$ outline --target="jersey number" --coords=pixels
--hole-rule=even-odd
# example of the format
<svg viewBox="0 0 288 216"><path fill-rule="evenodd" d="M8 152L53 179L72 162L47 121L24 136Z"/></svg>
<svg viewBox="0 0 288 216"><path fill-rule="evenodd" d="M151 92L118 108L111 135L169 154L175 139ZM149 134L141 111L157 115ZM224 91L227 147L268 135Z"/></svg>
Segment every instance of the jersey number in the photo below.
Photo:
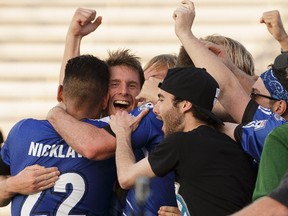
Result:
<svg viewBox="0 0 288 216"><path fill-rule="evenodd" d="M66 185L68 184L72 184L73 188L77 187L77 190L73 190L69 196L60 204L56 212L55 216L60 216L69 215L69 213L74 206L80 201L83 196L85 192L85 183L83 179L79 174L73 173L66 173L61 175L60 176L60 177L53 188L54 192L58 192L63 193L67 192L66 189ZM28 196L23 205L21 211L21 215L31 215L29 214L33 212L32 211L38 200L43 192L44 191L31 195Z"/></svg>

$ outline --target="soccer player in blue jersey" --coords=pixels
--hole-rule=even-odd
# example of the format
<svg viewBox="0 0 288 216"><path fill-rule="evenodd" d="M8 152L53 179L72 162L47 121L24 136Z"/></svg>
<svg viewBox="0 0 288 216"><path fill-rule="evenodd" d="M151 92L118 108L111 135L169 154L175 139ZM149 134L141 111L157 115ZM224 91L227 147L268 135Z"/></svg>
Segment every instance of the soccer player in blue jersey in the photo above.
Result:
<svg viewBox="0 0 288 216"><path fill-rule="evenodd" d="M288 99L287 83L288 53L280 54L275 60L272 68L261 74L255 83L251 87L251 93L252 99L244 90L240 84L241 78L245 83L246 78L243 72L235 67L232 71L233 66L228 68L227 64L228 58L224 59L225 64L218 59L226 55L217 46L210 44L206 44L207 48L194 34L191 28L195 18L195 8L193 2L187 0L183 0L180 6L174 12L173 17L175 21L175 32L181 42L192 60L197 67L203 67L218 81L221 91L220 102L233 119L238 123L242 123L244 125L232 124L225 124L224 131L234 139L240 142L244 150L249 154L257 161L259 161L265 138L270 131L274 128L285 123L288 118L288 113L287 109ZM228 62L230 66L234 64Z"/></svg>
<svg viewBox="0 0 288 216"><path fill-rule="evenodd" d="M38 120L30 118L21 121L16 124L9 133L1 152L2 159L10 168L11 175L14 176L26 167L35 164L48 167L57 166L60 172L60 175L54 186L50 189L45 190L41 192L29 195L23 195L17 194L12 201L12 215L104 215L108 215L110 202L111 202L113 187L116 178L115 169L115 160L111 153L102 154L101 160L90 160L84 157L68 145L64 139L58 134L47 120ZM99 118L107 97L109 79L110 75L107 64L103 61L91 55L82 55L69 60L65 69L65 77L62 85L59 86L57 99L65 104L67 112L77 119L99 127L107 124L93 119ZM104 144L102 148L107 148Z"/></svg>
<svg viewBox="0 0 288 216"><path fill-rule="evenodd" d="M117 110L125 110L137 116L144 107L151 107L151 103L146 104L136 109L137 103L136 97L139 93L144 81L144 75L139 59L128 50L119 50L114 52L109 52L109 56L106 62L109 66L110 74L108 107L105 111L110 114L116 113ZM66 113L63 109L56 107L48 114L48 119L57 131L67 142L73 149L90 159L97 159L100 152L99 146L112 138L114 141L113 145L107 144L107 151L113 150L115 153L116 145L116 141L115 137L105 130L93 126L79 121ZM150 183L151 192L143 206L136 200L134 187L128 191L127 200L124 199L125 209L125 214L140 215L143 207L147 215L157 215L158 209L164 205L177 206L174 188L174 174L171 172L165 176L153 179ZM63 61L62 65L70 58L80 54L80 46L82 37L94 31L101 23L101 17L96 17L96 11L94 10L79 8L76 11L72 19L67 35ZM154 114L151 110L141 124L142 131L136 133L132 136L135 157L139 160L154 149L157 144L163 139L163 133L161 130L162 122L156 118ZM118 208L113 206L119 213L114 214L122 214L123 207ZM60 79L60 84L63 76L61 72Z"/></svg>

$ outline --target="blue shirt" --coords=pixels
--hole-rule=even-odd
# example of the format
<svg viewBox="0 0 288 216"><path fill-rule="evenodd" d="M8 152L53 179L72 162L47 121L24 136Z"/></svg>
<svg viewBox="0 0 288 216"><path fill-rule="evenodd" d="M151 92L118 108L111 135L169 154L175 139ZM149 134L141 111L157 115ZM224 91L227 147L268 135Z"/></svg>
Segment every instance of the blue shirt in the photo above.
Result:
<svg viewBox="0 0 288 216"><path fill-rule="evenodd" d="M261 155L265 139L270 132L275 128L287 122L284 118L277 114L273 113L270 109L262 107L263 106L258 105L255 101L251 100L246 109L243 118L243 123L236 128L235 133L235 137L237 141L241 144L244 151L254 158L256 162L259 162Z"/></svg>
<svg viewBox="0 0 288 216"><path fill-rule="evenodd" d="M111 200L113 190L113 186L116 179L115 165L115 161L114 157L103 161L88 160L76 152L69 146L65 142L53 128L51 124L45 120L26 119L17 123L11 130L3 147L1 152L3 161L10 166L11 175L14 176L27 166L37 164L47 167L56 166L61 173L59 179L53 188L29 196L21 195L15 196L12 201L12 216L25 215L94 215L108 215L108 211ZM92 120L85 121L98 127L106 125L106 123Z"/></svg>

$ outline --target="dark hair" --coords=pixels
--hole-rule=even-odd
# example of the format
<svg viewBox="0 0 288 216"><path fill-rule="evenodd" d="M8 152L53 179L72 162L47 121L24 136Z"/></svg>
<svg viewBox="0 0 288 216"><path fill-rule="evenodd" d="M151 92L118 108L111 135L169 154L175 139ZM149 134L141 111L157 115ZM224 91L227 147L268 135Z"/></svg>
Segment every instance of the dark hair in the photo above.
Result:
<svg viewBox="0 0 288 216"><path fill-rule="evenodd" d="M277 69L274 68L272 64L271 66L273 71L274 76L276 77L286 90L288 90L288 66L287 68Z"/></svg>
<svg viewBox="0 0 288 216"><path fill-rule="evenodd" d="M219 126L219 124L218 124L210 117L204 113L202 112L201 111L197 106L198 105L193 105L191 109L190 110L195 118L206 123L207 124L214 127L214 128L218 128ZM178 97L174 97L173 102L173 106L176 107L177 107L177 105L181 102L185 100Z"/></svg>
<svg viewBox="0 0 288 216"><path fill-rule="evenodd" d="M76 98L79 106L85 102L93 103L97 105L101 103L104 97L108 92L108 87L110 76L107 64L103 61L91 55L81 55L71 59L67 62L65 70L65 74L63 82L63 88L64 94L68 97L72 98Z"/></svg>
<svg viewBox="0 0 288 216"><path fill-rule="evenodd" d="M194 63L193 62L188 54L185 49L183 45L181 45L178 55L177 60L176 67L195 67Z"/></svg>
<svg viewBox="0 0 288 216"><path fill-rule="evenodd" d="M144 76L144 72L141 65L140 58L134 54L133 55L129 49L120 49L116 51L108 51L109 56L106 60L106 62L109 67L116 66L125 65L125 66L133 68L138 74L139 76L140 87L142 88L143 85L145 80Z"/></svg>

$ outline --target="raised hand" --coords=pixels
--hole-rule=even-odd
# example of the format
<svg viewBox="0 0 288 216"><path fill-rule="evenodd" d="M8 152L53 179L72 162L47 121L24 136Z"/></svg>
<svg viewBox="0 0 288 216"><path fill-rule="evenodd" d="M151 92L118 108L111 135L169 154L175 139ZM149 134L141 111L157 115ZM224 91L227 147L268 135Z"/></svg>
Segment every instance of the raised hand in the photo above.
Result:
<svg viewBox="0 0 288 216"><path fill-rule="evenodd" d="M267 29L272 36L278 41L280 45L283 50L288 51L288 36L284 28L279 11L277 10L270 10L272 11L267 11L263 13L262 17L260 19L260 23L264 23L266 25Z"/></svg>
<svg viewBox="0 0 288 216"><path fill-rule="evenodd" d="M78 8L75 13L72 19L69 27L68 34L72 34L74 36L78 36L82 37L87 35L94 31L101 25L102 21L102 17L100 16L96 17L96 11L91 9Z"/></svg>
<svg viewBox="0 0 288 216"><path fill-rule="evenodd" d="M122 135L127 136L131 134L138 126L143 117L147 114L149 110L147 109L143 109L138 116L133 116L128 113L129 112L123 111L118 111L115 115L111 115L110 117L111 119L109 122L109 124L111 128L116 135L116 137Z"/></svg>
<svg viewBox="0 0 288 216"><path fill-rule="evenodd" d="M184 0L180 3L182 4L175 10L173 14L173 18L175 22L175 31L176 35L187 33L191 33L191 28L194 21L195 15L195 10L193 2L188 0Z"/></svg>

